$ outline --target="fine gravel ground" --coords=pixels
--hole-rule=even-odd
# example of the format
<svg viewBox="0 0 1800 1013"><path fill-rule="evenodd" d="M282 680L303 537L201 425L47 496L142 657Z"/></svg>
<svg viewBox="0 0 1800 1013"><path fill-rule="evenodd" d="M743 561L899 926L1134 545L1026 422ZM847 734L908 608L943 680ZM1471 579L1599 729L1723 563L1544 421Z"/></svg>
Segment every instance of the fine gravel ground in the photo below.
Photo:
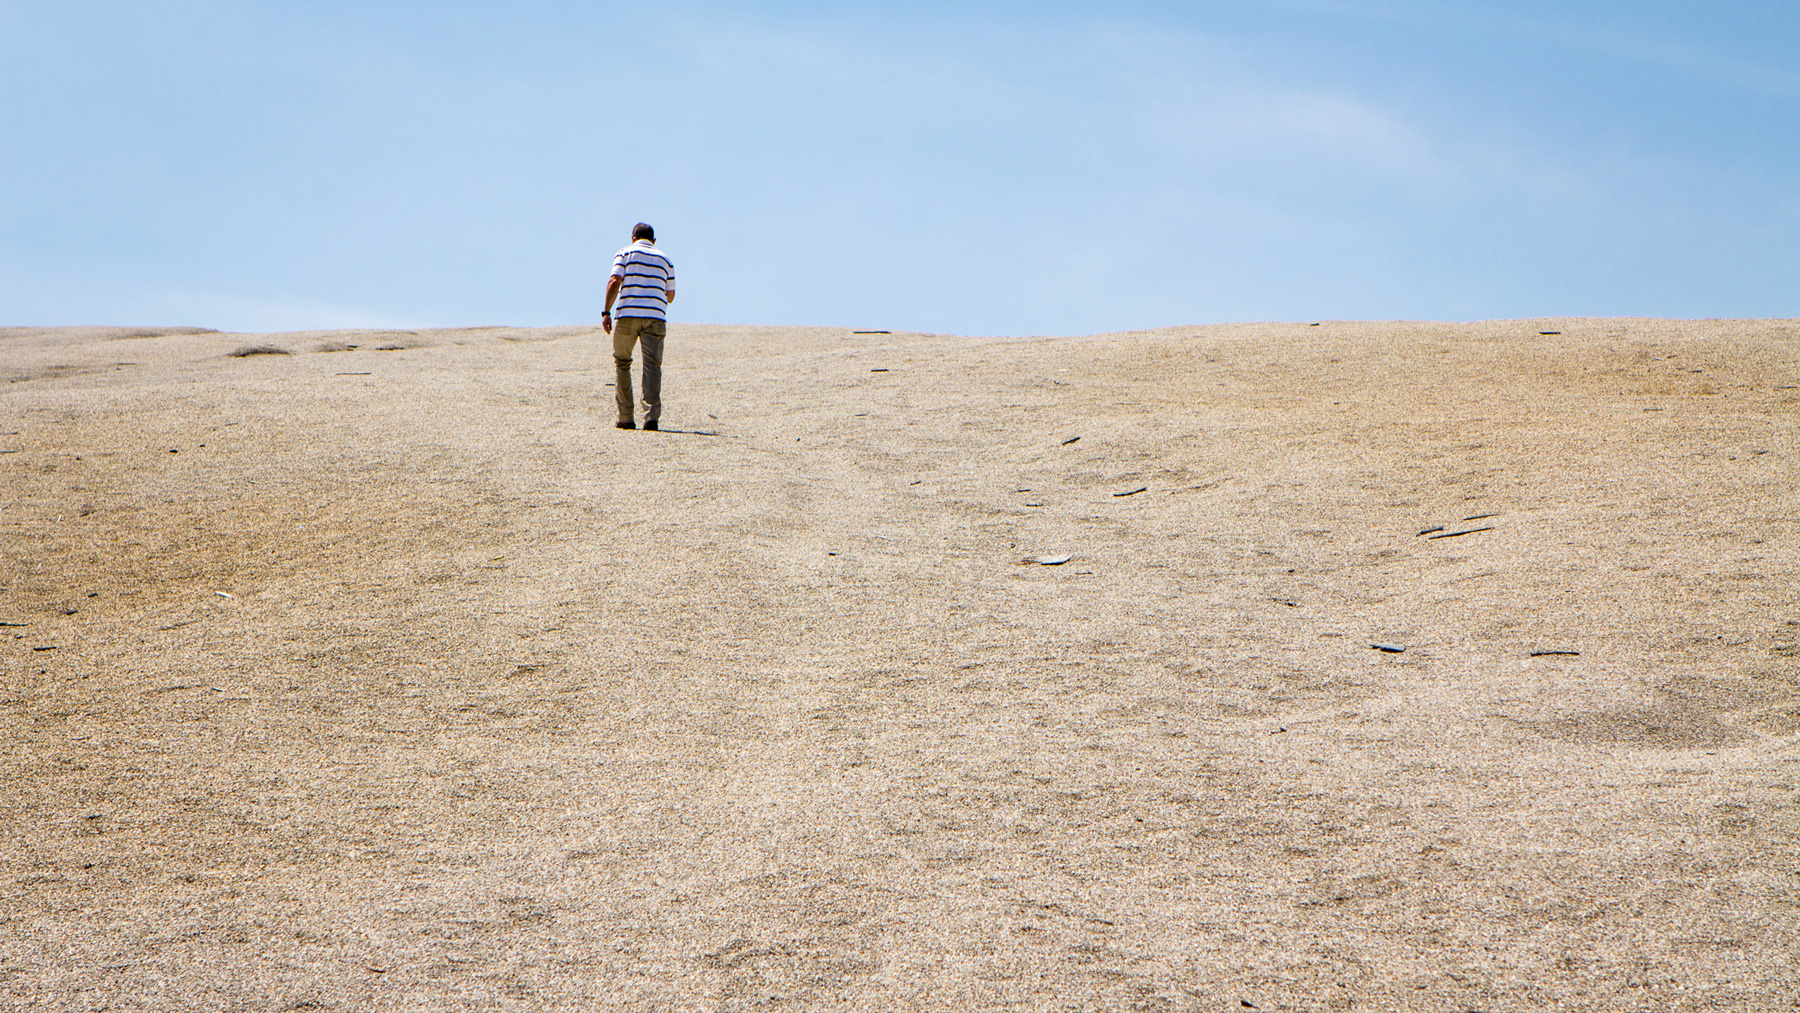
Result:
<svg viewBox="0 0 1800 1013"><path fill-rule="evenodd" d="M614 429L609 342L590 327L248 335L151 328L0 329L0 1008L28 1010L974 1010L1769 1011L1800 1006L1800 447L1800 322L1561 319L1458 324L1337 322L1193 327L1077 338L985 338L675 324L668 343L663 432Z"/></svg>

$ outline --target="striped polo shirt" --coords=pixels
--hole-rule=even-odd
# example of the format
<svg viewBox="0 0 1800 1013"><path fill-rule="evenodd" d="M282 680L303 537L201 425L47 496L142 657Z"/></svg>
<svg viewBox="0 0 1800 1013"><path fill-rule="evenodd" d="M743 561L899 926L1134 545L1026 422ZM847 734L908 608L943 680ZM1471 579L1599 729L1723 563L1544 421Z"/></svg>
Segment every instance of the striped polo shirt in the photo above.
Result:
<svg viewBox="0 0 1800 1013"><path fill-rule="evenodd" d="M672 293L675 285L672 263L649 240L637 240L619 252L614 259L611 276L621 278L621 285L613 314L618 317L635 317L666 320L666 292Z"/></svg>

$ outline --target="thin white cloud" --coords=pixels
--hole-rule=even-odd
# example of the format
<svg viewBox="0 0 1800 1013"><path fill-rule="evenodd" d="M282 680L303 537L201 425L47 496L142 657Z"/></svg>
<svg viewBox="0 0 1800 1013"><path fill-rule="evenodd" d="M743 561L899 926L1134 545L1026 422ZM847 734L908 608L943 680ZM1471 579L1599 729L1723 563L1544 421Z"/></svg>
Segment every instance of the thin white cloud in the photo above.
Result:
<svg viewBox="0 0 1800 1013"><path fill-rule="evenodd" d="M204 289L148 285L129 277L129 269L119 264L72 273L0 252L0 288L11 294L0 305L8 317L0 323L47 326L88 324L204 327L222 331L269 332L343 329L395 329L431 326L425 319L301 297L269 297Z"/></svg>
<svg viewBox="0 0 1800 1013"><path fill-rule="evenodd" d="M1441 180L1455 173L1453 161L1427 129L1393 110L1347 92L1285 88L1248 82L1193 82L1186 89L1168 89L1145 103L1137 117L1140 128L1151 142L1188 156L1226 160L1238 170L1273 171L1282 176L1346 172L1373 173L1416 181Z"/></svg>
<svg viewBox="0 0 1800 1013"><path fill-rule="evenodd" d="M1731 56L1703 46L1661 38L1654 38L1630 31L1599 33L1595 40L1597 44L1620 56L1667 68L1697 79L1745 92L1800 102L1800 72Z"/></svg>
<svg viewBox="0 0 1800 1013"><path fill-rule="evenodd" d="M150 312L157 312L157 307L169 307L164 313L178 309L185 316L199 317L201 325L224 331L273 332L347 329L395 329L431 326L425 321L364 308L298 299L268 298L211 292L170 291L147 294L134 301Z"/></svg>
<svg viewBox="0 0 1800 1013"><path fill-rule="evenodd" d="M1525 3L1466 0L1262 0L1268 7L1358 21L1431 28L1446 37L1510 37L1530 46L1549 44L1666 69L1694 80L1769 97L1800 100L1800 68L1772 64L1738 53L1728 52L1683 32L1658 4L1603 5L1574 3ZM1778 4L1768 4L1764 16L1778 34L1795 19ZM1706 8L1669 5L1674 12L1685 14Z"/></svg>
<svg viewBox="0 0 1800 1013"><path fill-rule="evenodd" d="M1021 163L1066 169L1106 146L1123 145L1137 156L1229 159L1236 165L1392 174L1415 180L1446 175L1454 168L1430 133L1398 111L1342 88L1307 87L1281 82L1275 69L1260 67L1223 41L1190 33L1142 31L1127 25L1068 25L1015 31L996 49L980 37L872 37L866 28L816 23L781 27L711 20L680 22L669 53L684 64L658 82L685 92L692 120L730 137L767 130L796 143L830 143L838 152L882 145L884 138L904 138L909 145L942 143L946 160L962 166L1015 167ZM798 159L834 153L776 147L776 153Z"/></svg>

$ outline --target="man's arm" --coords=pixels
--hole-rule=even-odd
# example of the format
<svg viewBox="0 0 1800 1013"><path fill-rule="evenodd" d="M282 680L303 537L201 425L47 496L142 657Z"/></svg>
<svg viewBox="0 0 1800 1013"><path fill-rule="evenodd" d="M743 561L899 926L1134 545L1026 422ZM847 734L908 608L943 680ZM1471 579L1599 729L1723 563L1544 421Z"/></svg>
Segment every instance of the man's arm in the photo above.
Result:
<svg viewBox="0 0 1800 1013"><path fill-rule="evenodd" d="M602 323L604 332L611 333L612 329L610 315L611 310L622 286L622 277L618 275L613 275L609 278L605 298Z"/></svg>

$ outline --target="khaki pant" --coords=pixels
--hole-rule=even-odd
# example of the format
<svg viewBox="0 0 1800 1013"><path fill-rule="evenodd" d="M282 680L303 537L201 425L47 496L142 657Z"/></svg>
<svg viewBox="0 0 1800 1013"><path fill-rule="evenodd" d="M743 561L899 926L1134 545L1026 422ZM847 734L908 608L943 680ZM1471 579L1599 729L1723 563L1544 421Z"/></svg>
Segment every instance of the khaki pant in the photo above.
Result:
<svg viewBox="0 0 1800 1013"><path fill-rule="evenodd" d="M642 372L642 394L645 422L656 421L660 418L660 399L661 371L666 325L664 321L652 318L622 317L614 321L613 348L616 370L615 387L619 422L634 422L634 403L631 380L631 365L634 346L641 343L644 361Z"/></svg>

